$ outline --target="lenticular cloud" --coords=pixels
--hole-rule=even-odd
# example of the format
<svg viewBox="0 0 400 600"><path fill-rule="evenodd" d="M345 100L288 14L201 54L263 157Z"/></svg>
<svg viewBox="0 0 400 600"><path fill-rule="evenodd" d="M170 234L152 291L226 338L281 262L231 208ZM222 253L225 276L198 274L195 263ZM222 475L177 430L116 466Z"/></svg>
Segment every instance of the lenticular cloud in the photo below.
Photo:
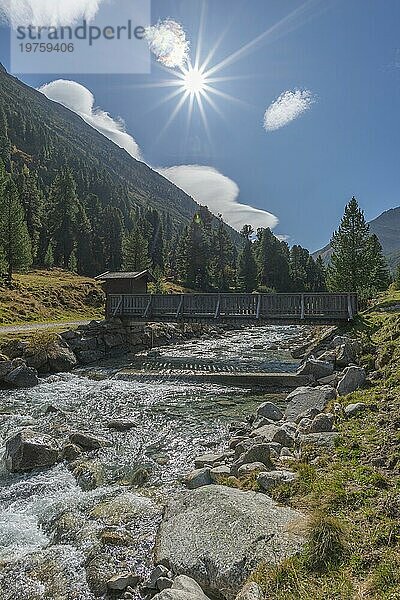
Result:
<svg viewBox="0 0 400 600"><path fill-rule="evenodd" d="M181 25L172 19L157 22L157 25L151 26L146 29L146 37L151 51L155 56L158 62L169 68L183 67L188 62L190 45L189 41L186 38L186 34Z"/></svg>
<svg viewBox="0 0 400 600"><path fill-rule="evenodd" d="M0 0L0 21L4 21L8 23L12 26L26 25L30 24L34 26L68 26L82 19L91 20L96 14L100 5L104 0Z"/></svg>
<svg viewBox="0 0 400 600"><path fill-rule="evenodd" d="M267 109L264 118L264 128L268 131L273 131L285 126L297 118L303 113L311 108L312 104L315 102L315 98L311 91L307 90L284 91Z"/></svg>

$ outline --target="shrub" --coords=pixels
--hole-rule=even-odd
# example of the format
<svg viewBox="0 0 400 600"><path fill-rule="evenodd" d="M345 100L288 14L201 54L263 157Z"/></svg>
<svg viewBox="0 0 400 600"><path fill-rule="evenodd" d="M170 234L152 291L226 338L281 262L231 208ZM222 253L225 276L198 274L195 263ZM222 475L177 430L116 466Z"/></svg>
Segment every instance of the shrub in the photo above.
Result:
<svg viewBox="0 0 400 600"><path fill-rule="evenodd" d="M306 562L309 569L318 571L327 569L329 566L338 564L342 561L346 552L345 529L339 519L335 517L327 515L323 510L318 510L310 517L307 527L308 540L305 552Z"/></svg>

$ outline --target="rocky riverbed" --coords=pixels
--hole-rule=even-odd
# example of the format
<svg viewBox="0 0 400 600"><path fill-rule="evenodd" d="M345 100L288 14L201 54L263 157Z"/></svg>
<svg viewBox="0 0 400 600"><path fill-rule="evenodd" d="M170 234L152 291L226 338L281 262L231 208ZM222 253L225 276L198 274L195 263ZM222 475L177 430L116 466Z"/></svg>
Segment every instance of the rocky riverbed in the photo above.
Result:
<svg viewBox="0 0 400 600"><path fill-rule="evenodd" d="M234 465L237 447L229 448L231 436L259 441L253 431L272 424L247 420L252 413L258 419L269 418L258 413L263 402L272 402L279 411L285 409L284 396L277 394L261 398L250 391L179 381L179 368L166 381L148 382L142 377L128 382L115 378L115 373L130 362L113 362L71 373L57 374L40 379L38 385L27 390L1 391L1 438L5 452L0 479L0 585L4 600L68 599L91 600L96 597L134 597L140 593L136 585L140 579L142 594L168 587L180 571L166 555L166 543L157 546L156 559L166 565L164 571L154 575L153 549L157 530L162 519L162 508L167 502L170 517L181 512L171 502L180 502L181 495L196 494L200 512L218 503L244 522L238 556L248 548L247 541L252 540L282 556L297 547L301 540L286 533L286 525L303 515L281 513L265 494L250 492L246 497L250 513L259 514L250 531L243 511L236 512L244 501L234 495L246 493L215 485L189 492L180 483L196 464L209 475L211 469L225 466L225 474L231 476L232 467L238 471L246 462ZM276 371L284 363L284 370L296 370L300 362L291 358L289 347L298 346L309 331L293 327L267 327L228 333L224 336L210 334L199 340L160 349L161 356L181 360L185 370L192 360L211 364L227 361L232 368ZM257 522L262 526L267 514L276 516L271 539L257 540ZM309 362L302 369L328 369L325 358L316 365ZM236 578L227 571L216 585L227 588L226 582ZM213 464L208 464L210 454L217 455L231 452ZM247 423L245 432L232 425L236 421ZM282 464L269 465L265 472L282 469ZM280 455L269 454L269 461L279 459L285 445L281 444ZM39 468L30 470L38 456L43 460ZM236 590L236 583L224 594L230 598ZM277 430L286 424L270 418ZM330 371L325 377L336 377L335 366ZM202 489L215 496L201 498ZM343 348L341 343L335 353L335 361ZM192 573L200 583L208 580ZM178 580L177 586L193 585ZM290 456L295 451L288 443ZM212 558L208 568L214 569ZM215 594L215 586L207 586Z"/></svg>

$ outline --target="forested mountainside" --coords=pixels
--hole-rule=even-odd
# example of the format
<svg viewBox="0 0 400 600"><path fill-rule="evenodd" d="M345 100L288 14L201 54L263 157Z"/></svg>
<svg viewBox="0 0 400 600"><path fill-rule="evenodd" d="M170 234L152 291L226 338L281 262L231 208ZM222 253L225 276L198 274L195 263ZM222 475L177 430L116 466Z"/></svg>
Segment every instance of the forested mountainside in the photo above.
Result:
<svg viewBox="0 0 400 600"><path fill-rule="evenodd" d="M0 248L0 272L9 271L8 280L12 269L26 268L32 265L64 267L86 275L94 275L108 269L159 267L160 271L166 273L166 263L181 236L196 214L201 213L211 224L212 231L221 229L221 222L184 192L145 164L135 159L86 123L82 118L11 76L2 67L0 71L0 190L4 199L3 214L13 215L15 240L6 240L8 227L4 224L5 233ZM222 222L224 233L237 248L243 243L238 233ZM6 260L7 266L1 264L4 253L19 259ZM175 265L168 264L167 272L175 269Z"/></svg>
<svg viewBox="0 0 400 600"><path fill-rule="evenodd" d="M48 188L59 168L67 164L73 173L77 186L77 192L80 199L90 193L96 194L102 203L109 203L121 209L125 215L133 207L150 207L169 214L176 223L185 224L191 219L198 206L187 194L143 163L134 159L125 151L84 122L81 117L64 107L47 99L43 94L25 85L1 69L0 74L0 135L4 134L5 127L10 142L12 159L19 165L25 164L37 172L41 186Z"/></svg>
<svg viewBox="0 0 400 600"><path fill-rule="evenodd" d="M386 211L370 222L369 223L370 233L377 235L382 246L383 252L388 262L390 267L394 270L396 266L400 264L400 206ZM332 252L330 243L312 255L316 258L321 255L325 263L329 262L330 257Z"/></svg>

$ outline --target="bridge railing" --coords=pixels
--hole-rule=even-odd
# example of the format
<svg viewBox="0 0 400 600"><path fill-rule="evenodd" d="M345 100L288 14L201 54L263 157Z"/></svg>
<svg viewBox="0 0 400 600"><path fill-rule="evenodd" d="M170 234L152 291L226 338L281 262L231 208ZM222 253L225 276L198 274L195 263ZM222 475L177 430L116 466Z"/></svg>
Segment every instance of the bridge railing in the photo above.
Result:
<svg viewBox="0 0 400 600"><path fill-rule="evenodd" d="M324 293L268 294L225 294L196 294L152 295L148 294L126 295L108 295L106 311L108 317L128 317L139 320L160 320L164 319L189 320L199 319L242 320L271 320L276 319L307 320L351 320L357 313L357 295L352 293L340 293L336 294Z"/></svg>

